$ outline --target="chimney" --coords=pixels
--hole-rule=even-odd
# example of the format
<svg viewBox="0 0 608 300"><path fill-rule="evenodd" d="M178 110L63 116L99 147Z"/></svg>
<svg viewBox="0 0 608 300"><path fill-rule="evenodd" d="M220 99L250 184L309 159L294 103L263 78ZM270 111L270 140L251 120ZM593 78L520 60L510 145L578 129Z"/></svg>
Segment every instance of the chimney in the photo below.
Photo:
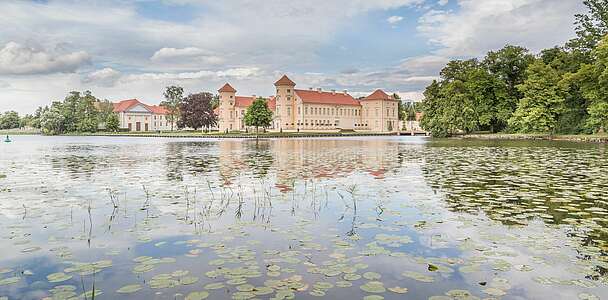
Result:
<svg viewBox="0 0 608 300"><path fill-rule="evenodd" d="M317 88L317 90L320 94L322 92L322 88L318 87L320 88Z"/></svg>
<svg viewBox="0 0 608 300"><path fill-rule="evenodd" d="M337 94L336 93L336 90L334 89L331 90L333 95Z"/></svg>
<svg viewBox="0 0 608 300"><path fill-rule="evenodd" d="M346 96L348 93L349 92L345 89L344 88L343 92Z"/></svg>
<svg viewBox="0 0 608 300"><path fill-rule="evenodd" d="M257 98L255 94L253 94L252 97L255 101Z"/></svg>

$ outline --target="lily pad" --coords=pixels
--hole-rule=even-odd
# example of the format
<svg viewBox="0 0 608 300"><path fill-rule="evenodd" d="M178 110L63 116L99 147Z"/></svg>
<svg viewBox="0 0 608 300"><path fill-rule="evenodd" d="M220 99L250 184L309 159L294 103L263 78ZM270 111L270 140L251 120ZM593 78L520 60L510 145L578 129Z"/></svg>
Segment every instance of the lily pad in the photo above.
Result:
<svg viewBox="0 0 608 300"><path fill-rule="evenodd" d="M138 284L133 284L131 285L127 285L122 287L115 292L119 293L124 294L129 294L134 293L142 289L142 286Z"/></svg>
<svg viewBox="0 0 608 300"><path fill-rule="evenodd" d="M187 300L201 300L205 299L209 297L209 293L205 291L199 291L195 292L192 292L185 297L184 299Z"/></svg>
<svg viewBox="0 0 608 300"><path fill-rule="evenodd" d="M49 275L47 275L47 280L52 283L63 282L71 279L72 277L72 275L68 275L62 272L57 272L59 273L53 273Z"/></svg>

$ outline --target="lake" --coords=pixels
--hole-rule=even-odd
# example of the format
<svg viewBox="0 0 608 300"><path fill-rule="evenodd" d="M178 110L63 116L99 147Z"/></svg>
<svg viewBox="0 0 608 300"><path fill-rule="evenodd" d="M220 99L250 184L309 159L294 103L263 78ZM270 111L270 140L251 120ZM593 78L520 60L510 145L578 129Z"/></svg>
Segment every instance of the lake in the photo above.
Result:
<svg viewBox="0 0 608 300"><path fill-rule="evenodd" d="M608 299L608 150L605 145L546 142L432 140L420 137L380 137L244 140L212 140L154 138L14 136L13 143L0 144L0 300L11 299L339 299Z"/></svg>

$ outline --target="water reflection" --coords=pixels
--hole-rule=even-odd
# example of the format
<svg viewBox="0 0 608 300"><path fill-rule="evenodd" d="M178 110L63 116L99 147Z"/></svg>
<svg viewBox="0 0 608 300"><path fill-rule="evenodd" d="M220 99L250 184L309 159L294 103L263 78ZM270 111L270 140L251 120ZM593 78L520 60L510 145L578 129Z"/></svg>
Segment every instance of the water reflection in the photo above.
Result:
<svg viewBox="0 0 608 300"><path fill-rule="evenodd" d="M347 298L388 299L469 299L492 298L516 299L573 298L589 299L607 294L606 224L608 193L608 162L603 146L544 143L463 143L455 141L427 143L424 139L406 138L234 140L200 141L192 140L22 137L0 149L0 220L0 295L16 299L91 297L96 289L95 298L164 299L231 299Z"/></svg>

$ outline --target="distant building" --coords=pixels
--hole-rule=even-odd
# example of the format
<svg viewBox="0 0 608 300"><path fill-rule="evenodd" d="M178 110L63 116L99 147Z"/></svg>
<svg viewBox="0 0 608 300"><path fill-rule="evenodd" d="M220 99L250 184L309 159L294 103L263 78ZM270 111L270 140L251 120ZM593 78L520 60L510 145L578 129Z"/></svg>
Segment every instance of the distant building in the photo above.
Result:
<svg viewBox="0 0 608 300"><path fill-rule="evenodd" d="M274 84L276 88L276 95L266 99L269 107L274 113L272 129L294 131L298 130L309 131L334 130L342 129L363 131L384 132L398 131L398 101L381 90L377 90L368 96L360 100L353 98L346 90L342 92L331 91L295 89L296 84L285 75ZM245 130L244 117L246 109L255 100L255 96L248 97L236 96L236 89L227 83L218 90L220 98L220 105L216 111L219 118L218 129L224 131Z"/></svg>
<svg viewBox="0 0 608 300"><path fill-rule="evenodd" d="M128 99L113 104L113 111L118 114L120 122L120 128L130 131L140 132L151 131L163 131L172 129L171 124L167 119L167 109L161 106L151 105L145 104L136 99ZM177 128L174 125L173 128Z"/></svg>

